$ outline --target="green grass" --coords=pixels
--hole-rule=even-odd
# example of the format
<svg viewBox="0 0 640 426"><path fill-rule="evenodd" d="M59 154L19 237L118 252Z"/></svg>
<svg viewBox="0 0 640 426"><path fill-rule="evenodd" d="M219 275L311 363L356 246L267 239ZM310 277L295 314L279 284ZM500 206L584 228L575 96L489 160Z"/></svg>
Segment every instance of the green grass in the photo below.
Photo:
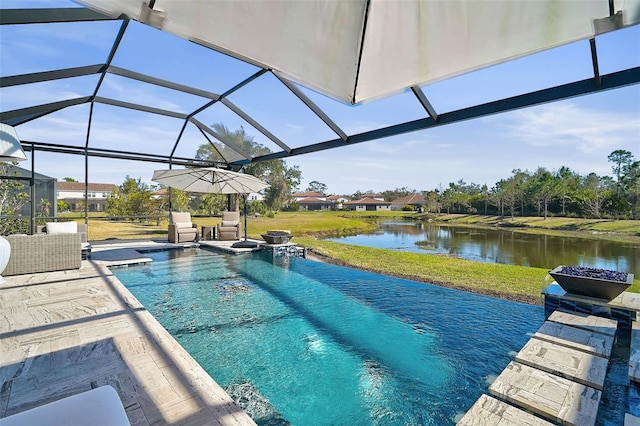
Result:
<svg viewBox="0 0 640 426"><path fill-rule="evenodd" d="M356 246L307 238L297 238L298 243L312 249L313 252L336 260L342 264L375 272L477 292L492 294L502 297L513 295L515 299L532 302L541 301L541 291L551 283L547 268L539 268L478 262L438 255L422 254ZM636 279L628 291L640 293L640 280Z"/></svg>

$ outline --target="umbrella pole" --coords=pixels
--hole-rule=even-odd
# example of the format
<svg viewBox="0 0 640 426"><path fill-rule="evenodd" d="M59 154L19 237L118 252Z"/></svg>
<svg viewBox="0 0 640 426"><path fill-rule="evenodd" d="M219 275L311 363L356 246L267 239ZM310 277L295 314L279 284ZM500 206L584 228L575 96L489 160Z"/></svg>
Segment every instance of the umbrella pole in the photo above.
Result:
<svg viewBox="0 0 640 426"><path fill-rule="evenodd" d="M245 242L248 240L247 235L247 201L246 194L243 194L244 214L244 238Z"/></svg>
<svg viewBox="0 0 640 426"><path fill-rule="evenodd" d="M233 244L232 245L233 248L254 248L258 246L258 243L252 241L248 241L247 234L247 205L246 194L243 194L244 206L244 241L240 241Z"/></svg>

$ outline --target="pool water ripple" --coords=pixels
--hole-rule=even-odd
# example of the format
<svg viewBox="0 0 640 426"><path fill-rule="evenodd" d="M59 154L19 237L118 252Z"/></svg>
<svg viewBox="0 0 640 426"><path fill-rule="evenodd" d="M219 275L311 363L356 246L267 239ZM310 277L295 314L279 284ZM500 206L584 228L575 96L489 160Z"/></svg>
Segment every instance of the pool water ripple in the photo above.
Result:
<svg viewBox="0 0 640 426"><path fill-rule="evenodd" d="M258 407L252 415L258 424L329 425L453 425L457 415L467 410L488 387L487 381L498 374L512 358L510 352L519 350L543 321L543 308L510 302L366 272L295 258L280 262L269 254L230 256L199 250L189 250L184 253L160 252L147 254L155 260L151 265L114 270L118 277L161 323L213 377L236 398Z"/></svg>

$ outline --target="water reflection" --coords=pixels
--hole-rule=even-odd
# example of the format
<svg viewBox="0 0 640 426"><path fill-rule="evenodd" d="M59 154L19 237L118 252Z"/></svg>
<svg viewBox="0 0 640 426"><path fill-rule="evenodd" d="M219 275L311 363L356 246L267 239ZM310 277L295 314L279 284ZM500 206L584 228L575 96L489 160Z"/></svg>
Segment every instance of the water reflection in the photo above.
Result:
<svg viewBox="0 0 640 426"><path fill-rule="evenodd" d="M640 277L640 244L626 243L570 237L526 234L507 229L495 229L473 228L405 221L390 221L381 223L379 229L372 233L353 236L328 239L331 241L364 246L413 252L451 255L477 261L547 268L552 268L559 265L581 265L630 272Z"/></svg>

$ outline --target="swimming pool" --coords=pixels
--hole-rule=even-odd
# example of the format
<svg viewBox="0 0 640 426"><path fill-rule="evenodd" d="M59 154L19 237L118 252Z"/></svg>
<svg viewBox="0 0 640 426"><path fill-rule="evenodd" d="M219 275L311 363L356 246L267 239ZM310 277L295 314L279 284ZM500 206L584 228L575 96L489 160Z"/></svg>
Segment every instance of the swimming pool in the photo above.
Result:
<svg viewBox="0 0 640 426"><path fill-rule="evenodd" d="M498 375L544 320L542 307L516 303L298 258L284 258L265 253L235 256L220 254L200 249L147 253L155 261L150 265L113 270L120 280L220 385L228 391L259 424L334 425L455 424L456 416L465 412L486 389L490 380Z"/></svg>

